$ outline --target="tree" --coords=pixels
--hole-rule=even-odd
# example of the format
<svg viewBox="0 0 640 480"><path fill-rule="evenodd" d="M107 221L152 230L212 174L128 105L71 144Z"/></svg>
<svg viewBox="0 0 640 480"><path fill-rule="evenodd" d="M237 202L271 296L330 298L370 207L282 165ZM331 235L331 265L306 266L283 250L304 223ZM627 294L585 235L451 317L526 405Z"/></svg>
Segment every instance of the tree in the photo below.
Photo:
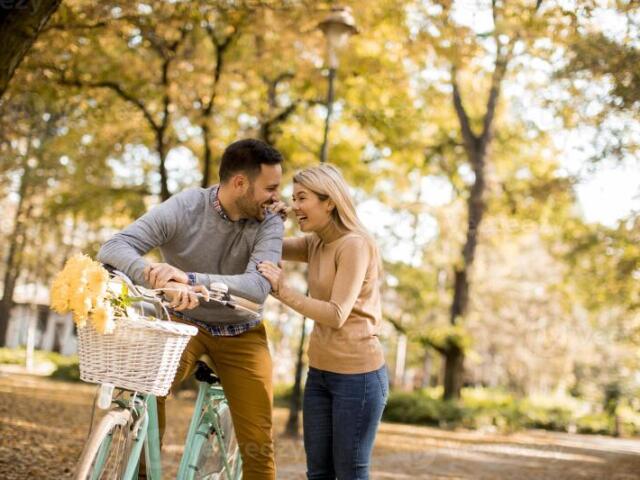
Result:
<svg viewBox="0 0 640 480"><path fill-rule="evenodd" d="M567 129L585 129L593 137L588 144L597 146L589 157L596 164L608 160L635 161L640 144L637 139L638 117L640 110L640 52L636 40L640 34L640 14L634 2L614 1L607 13L622 27L613 34L595 13L588 15L574 27L572 42L568 46L565 65L556 72L556 77L571 94L566 100L554 102L554 106Z"/></svg>
<svg viewBox="0 0 640 480"><path fill-rule="evenodd" d="M0 346L5 344L10 311L13 306L13 297L16 284L24 266L24 250L28 242L29 230L38 208L36 194L43 181L51 172L51 163L49 158L45 158L57 133L60 123L64 116L63 112L45 112L42 97L19 91L16 95L7 95L0 104L0 119L2 123L2 137L0 141L1 171L5 176L13 172L18 178L16 192L18 199L13 214L12 225L10 233L3 279L3 294L0 303Z"/></svg>
<svg viewBox="0 0 640 480"><path fill-rule="evenodd" d="M589 28L585 28L583 24L576 25L574 41L570 45L567 54L567 66L560 71L558 75L576 79L583 79L593 83L606 79L610 87L608 106L613 110L637 113L640 108L640 52L636 40L640 31L640 15L636 4L624 0L615 0L610 11L624 28L619 32L613 35L605 30L605 26L598 24L598 18L588 17L583 21Z"/></svg>
<svg viewBox="0 0 640 480"><path fill-rule="evenodd" d="M44 0L36 2L25 2L19 1L5 2L0 10L0 43L3 47L0 52L0 98L3 96L16 69L49 19L61 4L61 0Z"/></svg>
<svg viewBox="0 0 640 480"><path fill-rule="evenodd" d="M39 59L47 45L38 40L16 74L15 80L0 103L0 178L15 198L14 203L9 195L3 201L3 209L12 217L11 228L7 236L6 249L0 252L5 260L2 285L3 295L0 304L0 344L4 344L15 288L20 283L47 283L74 248L95 249L95 239L86 230L82 241L74 245L73 230L83 229L98 219L102 221L115 210L120 216L135 207L140 211L140 194L147 191L113 185L105 150L111 151L117 138L101 121L108 125L112 119L99 109L94 109L81 97L70 95L42 77L38 69Z"/></svg>
<svg viewBox="0 0 640 480"><path fill-rule="evenodd" d="M445 137L447 148L457 148L460 144L473 181L465 191L467 206L466 231L459 258L453 268L453 289L449 320L451 327L455 329L462 324L468 311L472 282L471 278L479 234L486 212L487 173L490 169L490 164L496 131L499 127L499 102L503 87L508 78L509 67L514 66L520 71L524 65L515 60L547 56L549 52L537 46L536 39L545 38L562 43L566 38L567 13L556 5L547 5L542 2L505 2L494 0L485 8L481 7L475 12L491 19L489 31L478 31L458 20L464 13L449 2L436 2L425 6L417 38L427 43L431 58L436 58L436 66L448 80L451 102L457 121L457 134L453 138L448 133ZM458 398L463 381L464 351L455 340L456 333L444 347L437 347L445 359L444 398ZM485 101L480 104L478 98L482 88L487 90ZM449 170L459 176L458 164ZM492 60L489 72L485 66L491 56Z"/></svg>
<svg viewBox="0 0 640 480"><path fill-rule="evenodd" d="M171 70L175 63L179 52L193 26L181 6L163 8L159 5L146 14L129 12L122 23L114 22L111 33L115 37L110 45L112 52L104 49L101 36L84 37L84 43L92 47L78 51L78 56L95 55L96 50L101 51L109 62L102 62L96 65L98 71L88 69L89 62L79 64L77 56L71 66L49 64L48 68L56 74L61 84L84 89L102 89L110 91L140 115L153 135L155 151L158 157L158 169L160 180L160 198L165 201L171 195L168 185L168 177L166 165L167 157L173 143L171 132L171 113L175 108L173 94L175 90ZM147 82L140 82L140 76L135 76L132 66L142 62L145 70L136 72L146 78ZM121 17L123 9L118 10L112 9L102 15ZM133 48L133 55L127 55L127 44L122 44L123 39L130 45L139 45ZM123 68L130 69L125 74Z"/></svg>
<svg viewBox="0 0 640 480"><path fill-rule="evenodd" d="M212 118L216 112L216 99L220 91L221 77L226 68L232 47L242 33L242 30L252 16L247 10L229 9L223 7L215 11L204 13L204 32L213 49L213 63L210 72L205 72L202 84L209 85L209 89L195 100L194 104L199 106L197 123L200 127L202 134L202 141L204 150L202 159L203 171L201 186L206 188L213 179L212 171L214 166L214 161L212 148L213 136Z"/></svg>

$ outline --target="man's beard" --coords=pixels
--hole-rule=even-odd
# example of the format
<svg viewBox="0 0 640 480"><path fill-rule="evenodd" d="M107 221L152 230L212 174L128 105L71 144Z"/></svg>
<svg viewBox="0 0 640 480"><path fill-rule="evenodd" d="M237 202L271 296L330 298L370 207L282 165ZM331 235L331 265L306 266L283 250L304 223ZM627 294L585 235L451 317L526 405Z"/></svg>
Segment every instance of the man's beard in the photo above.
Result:
<svg viewBox="0 0 640 480"><path fill-rule="evenodd" d="M261 205L258 205L255 199L255 194L253 185L250 186L246 194L241 197L236 201L236 205L242 216L246 218L250 218L255 219L261 221L264 217L264 213Z"/></svg>

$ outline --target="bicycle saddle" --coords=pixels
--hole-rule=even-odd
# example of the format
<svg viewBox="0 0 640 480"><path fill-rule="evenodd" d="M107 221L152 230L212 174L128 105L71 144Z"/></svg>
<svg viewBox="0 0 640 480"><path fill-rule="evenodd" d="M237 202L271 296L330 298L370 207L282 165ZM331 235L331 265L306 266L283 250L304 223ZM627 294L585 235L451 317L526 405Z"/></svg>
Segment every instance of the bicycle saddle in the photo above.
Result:
<svg viewBox="0 0 640 480"><path fill-rule="evenodd" d="M196 363L196 367L195 376L197 380L202 382L206 382L210 384L219 383L220 380L215 371L215 367L213 361L207 354L203 354Z"/></svg>

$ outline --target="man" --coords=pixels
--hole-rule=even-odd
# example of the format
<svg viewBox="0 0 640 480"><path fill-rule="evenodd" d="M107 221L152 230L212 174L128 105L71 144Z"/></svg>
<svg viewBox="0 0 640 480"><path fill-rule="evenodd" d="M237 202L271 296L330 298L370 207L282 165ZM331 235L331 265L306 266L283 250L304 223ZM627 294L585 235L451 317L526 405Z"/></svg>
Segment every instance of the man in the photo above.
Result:
<svg viewBox="0 0 640 480"><path fill-rule="evenodd" d="M183 355L174 382L174 386L191 374L199 357L206 352L212 359L228 400L243 460L243 479L275 479L275 466L272 433L272 372L265 328L260 320L214 304L200 304L194 292L198 285L208 286L213 282L227 284L229 291L261 305L270 292L270 284L257 270L257 264L262 261L276 262L280 260L284 227L281 217L264 210L277 199L282 173L282 157L278 151L258 140L244 139L229 145L222 156L219 174L221 184L205 189L190 189L176 195L154 208L104 244L98 255L98 259L124 272L137 283L155 288L167 288L173 315L177 320L197 325L200 333L190 341ZM166 263L149 263L141 256L158 246ZM157 398L161 440L165 429L165 398Z"/></svg>

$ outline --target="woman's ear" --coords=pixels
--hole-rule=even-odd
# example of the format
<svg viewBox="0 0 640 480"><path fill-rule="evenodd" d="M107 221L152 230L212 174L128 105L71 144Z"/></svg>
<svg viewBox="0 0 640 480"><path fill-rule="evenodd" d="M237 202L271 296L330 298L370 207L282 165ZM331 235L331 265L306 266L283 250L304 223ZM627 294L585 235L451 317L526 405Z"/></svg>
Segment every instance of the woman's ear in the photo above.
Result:
<svg viewBox="0 0 640 480"><path fill-rule="evenodd" d="M327 212L329 213L333 212L334 209L335 211L336 206L334 202L329 198L328 200L327 198Z"/></svg>

